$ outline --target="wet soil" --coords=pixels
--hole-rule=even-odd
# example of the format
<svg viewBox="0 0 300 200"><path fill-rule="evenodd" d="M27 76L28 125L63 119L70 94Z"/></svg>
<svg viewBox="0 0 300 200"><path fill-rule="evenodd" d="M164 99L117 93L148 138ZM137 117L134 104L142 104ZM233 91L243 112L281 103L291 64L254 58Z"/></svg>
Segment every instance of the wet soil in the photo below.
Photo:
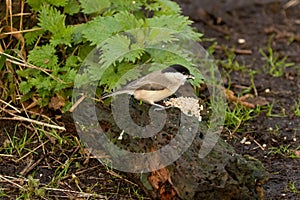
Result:
<svg viewBox="0 0 300 200"><path fill-rule="evenodd" d="M299 189L300 187L300 158L290 158L286 155L270 154L271 148L277 148L289 145L290 150L299 150L300 146L300 117L295 116L294 109L295 102L299 100L300 94L300 4L287 7L289 1L245 1L241 0L235 1L206 1L178 0L183 9L183 13L195 21L194 26L208 38L214 38L219 48L214 53L215 58L226 60L226 54L230 48L235 50L236 56L234 60L245 66L246 70L234 70L220 66L220 70L223 71L225 81L237 95L243 95L241 88L246 88L251 87L251 83L250 72L255 70L254 82L258 97L264 97L273 107L271 117L265 110L239 127L239 131L235 132L232 138L225 137L231 133L224 132L224 139L228 139L239 154L248 154L260 160L263 164L270 174L270 179L264 186L266 193L266 199L300 199ZM272 36L271 47L280 59L287 57L286 62L292 62L296 64L291 67L285 68L282 76L276 77L269 74L265 65L266 63L260 51L268 52L268 43ZM208 48L214 42L201 42L204 47ZM298 192L291 192L291 184L298 188ZM244 137L249 143L240 143ZM252 90L247 93L256 93ZM243 42L238 41L243 38Z"/></svg>
<svg viewBox="0 0 300 200"><path fill-rule="evenodd" d="M243 95L245 87L251 89L247 93L255 94L266 99L273 107L270 117L266 109L241 125L233 135L225 128L223 138L231 144L239 154L248 154L260 160L270 174L269 181L263 186L266 192L266 199L300 199L300 159L278 154L270 154L271 149L289 145L289 149L297 151L300 147L300 118L294 115L294 103L300 99L300 4L284 8L288 1L254 1L240 0L214 1L176 0L183 9L183 13L195 21L194 27L204 34L205 38L213 38L218 42L214 55L216 59L227 59L226 55L231 47L236 53L235 61L245 65L246 70L234 70L220 65L220 69L224 75L224 81L236 95ZM22 159L0 156L0 175L5 175L7 179L14 177L18 174L25 178L35 170L34 177L40 180L40 185L49 184L54 174L62 172L68 160L76 154L77 158L71 161L67 175L57 181L58 186L65 191L47 190L47 197L63 199L78 198L72 191L87 190L107 196L111 199L139 199L139 194L144 195L137 185L124 178L114 174L95 159L86 159L86 150L82 148L74 148L70 143L78 143L77 134L72 123L65 122L67 133L61 135L64 149L60 146L53 148L53 144L61 142L50 134L41 136L27 124L11 121L1 120L0 125L0 132L5 134L0 134L0 144L5 145L10 136L16 138L22 138L25 131L31 139L31 143L25 145L25 149L35 149L36 153ZM273 34L271 46L281 59L287 56L287 62L295 62L294 66L284 69L283 76L275 77L269 74L260 50L267 52L268 41ZM8 196L1 199L12 199L21 191L15 183L21 186L28 184L22 180L10 179L11 182L2 180L1 187ZM254 84L257 91L253 90L250 74L251 70L256 72L254 76ZM206 40L201 43L205 48L209 48L214 42ZM40 137L48 138L49 142L40 146ZM298 192L292 191L291 184L298 188ZM245 138L248 143L240 143ZM10 187L10 192L4 189Z"/></svg>

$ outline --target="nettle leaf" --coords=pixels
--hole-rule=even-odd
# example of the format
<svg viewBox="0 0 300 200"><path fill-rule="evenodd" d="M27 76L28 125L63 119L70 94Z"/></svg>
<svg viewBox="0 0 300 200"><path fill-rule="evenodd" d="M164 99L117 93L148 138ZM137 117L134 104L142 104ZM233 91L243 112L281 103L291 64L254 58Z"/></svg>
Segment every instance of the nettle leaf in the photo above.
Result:
<svg viewBox="0 0 300 200"><path fill-rule="evenodd" d="M105 66L109 66L117 61L122 62L123 60L128 61L134 62L141 57L144 52L144 49L135 43L136 44L132 44L130 38L124 35L116 35L112 37L105 41L105 43L102 47L101 63Z"/></svg>
<svg viewBox="0 0 300 200"><path fill-rule="evenodd" d="M108 17L97 17L89 23L85 24L81 27L82 33L86 39L92 43L91 45L100 45L102 42L108 38L114 33L122 31L122 25L111 16L106 16Z"/></svg>
<svg viewBox="0 0 300 200"><path fill-rule="evenodd" d="M86 28L90 25L84 24L76 24L78 25L74 25L74 29L72 41L75 45L77 45L83 42L86 42L87 40L83 33L86 32Z"/></svg>
<svg viewBox="0 0 300 200"><path fill-rule="evenodd" d="M128 12L123 11L118 13L114 16L114 19L120 23L122 25L123 29L124 30L128 30L142 27L144 25L144 21L141 19L137 19L136 16Z"/></svg>
<svg viewBox="0 0 300 200"><path fill-rule="evenodd" d="M116 7L118 11L125 11L133 13L131 12L135 11L140 11L141 7L145 5L146 4L148 4L143 0L115 0L111 2L113 3L112 4L115 9Z"/></svg>
<svg viewBox="0 0 300 200"><path fill-rule="evenodd" d="M45 30L40 29L42 30L37 30L29 32L26 33L24 37L25 39L26 44L30 46L32 46L37 40L45 31ZM34 26L33 29L38 28L40 27Z"/></svg>
<svg viewBox="0 0 300 200"><path fill-rule="evenodd" d="M78 0L68 0L64 8L64 13L66 13L72 16L73 15L80 12L80 6L78 2L76 1Z"/></svg>
<svg viewBox="0 0 300 200"><path fill-rule="evenodd" d="M110 7L111 3L111 1L109 0L80 0L81 7L83 8L83 12L86 14L98 13L99 14L103 13L103 11L104 11Z"/></svg>
<svg viewBox="0 0 300 200"><path fill-rule="evenodd" d="M55 33L59 32L63 29L65 29L65 15L63 15L55 8L48 6L50 5L46 5L42 7L38 17L39 21L38 25L42 28L51 32L51 33Z"/></svg>
<svg viewBox="0 0 300 200"><path fill-rule="evenodd" d="M55 49L52 45L46 45L42 46L39 46L29 52L28 58L28 62L29 62L38 67L41 67L49 69L54 69L58 62L58 58L55 54L56 50Z"/></svg>
<svg viewBox="0 0 300 200"><path fill-rule="evenodd" d="M181 8L180 7L176 2L163 0L157 0L157 2L159 5L161 9L160 8L159 13L155 13L158 14L160 13L165 14L179 14L181 12Z"/></svg>
<svg viewBox="0 0 300 200"><path fill-rule="evenodd" d="M26 0L26 3L35 11L41 10L40 9L41 7L44 3L44 1L40 0Z"/></svg>
<svg viewBox="0 0 300 200"><path fill-rule="evenodd" d="M147 53L149 53L153 61L153 62L163 64L169 65L174 64L183 64L184 60L185 62L187 58L182 55L179 50L176 52L172 52L172 50L170 49L147 49Z"/></svg>
<svg viewBox="0 0 300 200"><path fill-rule="evenodd" d="M31 89L33 86L33 85L26 81L22 81L19 85L19 90L24 94L25 94L29 93Z"/></svg>
<svg viewBox="0 0 300 200"><path fill-rule="evenodd" d="M83 73L85 74L77 74L75 79L74 86L76 88L80 88L84 85L89 85L91 81L90 77L88 73Z"/></svg>
<svg viewBox="0 0 300 200"><path fill-rule="evenodd" d="M163 0L156 0L156 2L152 3L149 4L149 3L145 5L145 9L150 11L154 11L155 12L155 16L163 15L167 15L178 14L181 12L181 9L179 5L175 2Z"/></svg>
<svg viewBox="0 0 300 200"><path fill-rule="evenodd" d="M152 18L148 18L147 17L146 22L149 26L150 27L157 27L174 30L177 31L183 35L181 36L185 36L185 38L196 40L200 40L199 39L202 35L202 34L195 32L190 25L192 24L192 21L189 20L188 17L187 17L180 15L164 15L160 16L156 16Z"/></svg>
<svg viewBox="0 0 300 200"><path fill-rule="evenodd" d="M178 32L171 29L161 28L151 28L149 32L147 43L147 45L151 45L149 46L160 44L167 43L179 40L179 38L175 36Z"/></svg>
<svg viewBox="0 0 300 200"><path fill-rule="evenodd" d="M79 62L79 57L74 55L69 56L66 60L66 63L64 68L70 69L78 66L80 61Z"/></svg>
<svg viewBox="0 0 300 200"><path fill-rule="evenodd" d="M61 75L63 76L58 78L60 78L66 82L67 83L73 83L77 74L77 70L73 69L68 70L64 75Z"/></svg>
<svg viewBox="0 0 300 200"><path fill-rule="evenodd" d="M136 67L136 65L128 63L122 63L115 67L111 66L105 70L105 71L101 77L100 84L101 85L108 85L108 90L119 88L123 85L124 85L129 81L135 80L140 77L141 71L140 69Z"/></svg>
<svg viewBox="0 0 300 200"><path fill-rule="evenodd" d="M51 39L50 38L50 43L54 46L58 45L59 44L64 44L70 47L72 46L71 43L73 38L72 35L73 34L75 29L74 28L73 26L69 26L62 29L58 32L54 33Z"/></svg>
<svg viewBox="0 0 300 200"><path fill-rule="evenodd" d="M65 6L67 2L67 0L47 0L48 3L54 6L60 7L58 6Z"/></svg>
<svg viewBox="0 0 300 200"><path fill-rule="evenodd" d="M82 32L82 33L87 40L92 42L92 45L97 45L97 46L101 45L102 42L107 39L111 36L122 31L130 30L144 26L144 21L140 19L137 19L133 14L126 12L119 12L112 17L113 16L102 17L97 17L92 21L87 24L86 24L79 28Z"/></svg>
<svg viewBox="0 0 300 200"><path fill-rule="evenodd" d="M52 87L53 87L52 84L54 83L51 79L50 77L46 77L38 76L40 77L33 78L29 80L30 84L32 84L38 91L40 93L39 91L48 91L48 93L50 92Z"/></svg>
<svg viewBox="0 0 300 200"><path fill-rule="evenodd" d="M164 15L160 16L156 16L152 18L147 18L146 21L149 25L150 27L154 27L169 28L175 30L181 30L187 26L192 24L192 21L188 20L188 17L183 16L179 15Z"/></svg>
<svg viewBox="0 0 300 200"><path fill-rule="evenodd" d="M18 70L16 71L18 75L27 79L30 79L30 77L37 76L41 73L41 71L34 69L29 68L22 70Z"/></svg>
<svg viewBox="0 0 300 200"><path fill-rule="evenodd" d="M62 14L54 8L49 6L43 6L39 15L39 25L45 30L49 30L52 34L52 36L50 40L50 43L55 46L59 44L64 44L70 46L71 46L72 39L72 35L74 32L75 28L72 26L65 27L65 20L66 16Z"/></svg>
<svg viewBox="0 0 300 200"><path fill-rule="evenodd" d="M99 77L102 77L102 75L106 69L97 62L94 61L89 58L88 58L84 61L83 65L87 67L87 70L83 72L81 76L82 76L80 80L82 80L84 81L86 76L89 78L89 82L94 81L99 81ZM86 82L82 82L84 83Z"/></svg>
<svg viewBox="0 0 300 200"><path fill-rule="evenodd" d="M47 1L43 0L26 0L26 4L27 3L31 6L33 10L38 11L40 10L42 6L47 4L50 5L57 6L57 7L61 6L65 6L67 2L67 0L45 0Z"/></svg>

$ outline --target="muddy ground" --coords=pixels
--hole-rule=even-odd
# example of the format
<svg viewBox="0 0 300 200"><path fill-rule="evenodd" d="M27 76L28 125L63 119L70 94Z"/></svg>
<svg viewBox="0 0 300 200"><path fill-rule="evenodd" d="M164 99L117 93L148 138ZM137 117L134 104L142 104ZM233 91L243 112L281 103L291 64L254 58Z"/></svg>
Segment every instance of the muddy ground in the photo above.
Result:
<svg viewBox="0 0 300 200"><path fill-rule="evenodd" d="M217 40L217 44L214 55L216 59L228 61L227 55L231 48L236 55L233 61L237 61L243 69L232 67L220 64L220 69L224 76L224 81L236 95L252 94L264 99L268 103L273 105L271 115L266 109L240 125L236 131L224 129L223 138L233 145L239 154L249 154L262 162L270 174L269 180L264 186L266 193L266 199L300 199L300 158L291 158L289 152L271 153L272 148L286 147L293 152L300 151L300 118L295 115L294 106L300 97L300 4L288 6L287 2L294 1L255 1L239 0L215 1L177 0L183 9L183 13L188 16L195 22L193 26L203 33L206 38L211 38L215 40L206 40L201 43L207 49ZM68 142L61 145L65 148L53 148L54 144L60 142L49 134L43 135L50 141L40 146L40 136L29 126L25 126L18 122L1 120L0 125L1 133L8 133L0 136L0 144L6 144L9 134L15 138L21 138L26 131L32 142L27 148L34 149L39 154L32 154L22 159L1 156L0 169L1 181L0 190L10 195L1 197L3 199L14 199L15 195L20 194L20 186L26 185L23 179L17 179L16 174L26 177L34 171L33 178L39 179L41 185L49 183L57 169L62 171L69 158L72 158L68 170L58 182L59 186L62 190L46 189L48 199L76 197L77 193L73 191L89 190L95 193L102 194L112 199L137 199L144 195L137 185L106 168L94 158L87 159L84 155L87 153L81 148L74 148L74 143L78 143L76 132L71 123L66 125L68 131L61 136ZM277 77L272 76L260 51L268 52L268 42L272 34L271 48L281 59L287 56L285 63L294 62L294 66L283 69L284 73ZM254 82L251 82L251 71L254 75ZM247 140L241 144L242 139Z"/></svg>
<svg viewBox="0 0 300 200"><path fill-rule="evenodd" d="M239 127L239 131L235 132L230 142L239 154L249 154L259 159L270 173L270 178L264 187L266 191L266 199L300 199L300 193L293 193L289 187L293 183L299 191L300 185L300 158L289 158L283 155L273 155L269 153L271 149L290 145L291 150L299 150L300 140L300 118L294 115L294 108L295 102L299 100L300 96L300 12L300 4L296 5L288 6L290 1L245 1L241 0L235 1L204 1L180 0L179 2L183 9L183 13L195 21L194 26L208 38L214 38L217 42L218 48L214 54L215 58L225 60L227 59L226 54L230 48L235 49L236 56L235 61L246 67L246 70L220 69L224 72L225 82L230 83L230 88L241 95L241 88L246 88L252 85L249 71L254 70L257 72L254 76L254 82L258 97L263 97L267 100L269 104L273 104L272 116L267 116L267 112L263 112ZM266 62L259 50L268 51L268 42L272 36L271 47L278 55L281 59L287 55L287 62L294 62L294 66L286 68L282 76L276 77L269 74L265 66ZM247 138L252 144L241 144L242 138ZM213 43L211 42L203 42L202 44L207 48ZM229 134L224 131L224 139ZM250 93L254 94L256 92L252 89ZM259 145L266 146L262 149ZM238 39L245 39L242 42Z"/></svg>

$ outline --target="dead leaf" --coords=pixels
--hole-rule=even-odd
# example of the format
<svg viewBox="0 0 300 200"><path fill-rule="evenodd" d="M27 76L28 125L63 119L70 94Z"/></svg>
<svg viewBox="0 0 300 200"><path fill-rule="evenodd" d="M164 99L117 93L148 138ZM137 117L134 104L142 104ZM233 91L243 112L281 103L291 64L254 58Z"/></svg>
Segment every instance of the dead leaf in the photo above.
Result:
<svg viewBox="0 0 300 200"><path fill-rule="evenodd" d="M17 31L19 30L13 27L8 26L4 26L3 29L3 30L5 33L0 34L0 39L1 39L5 38L9 36L9 34L10 32L12 36L20 42L21 46L21 50L20 50L22 54L24 60L25 59L26 60L25 42L25 40L23 36L20 32Z"/></svg>
<svg viewBox="0 0 300 200"><path fill-rule="evenodd" d="M246 107L251 108L255 108L256 106L260 106L267 105L269 102L263 97L255 97L251 94L247 94L238 98L239 97L236 97L233 91L226 89L225 90L225 94L227 99L231 102L235 102Z"/></svg>
<svg viewBox="0 0 300 200"><path fill-rule="evenodd" d="M300 150L297 150L294 152L297 157L300 157Z"/></svg>
<svg viewBox="0 0 300 200"><path fill-rule="evenodd" d="M58 95L59 96L53 97L51 98L51 102L49 104L49 108L53 108L55 110L61 109L61 106L62 108L65 104L65 99L62 97Z"/></svg>
<svg viewBox="0 0 300 200"><path fill-rule="evenodd" d="M166 182L169 178L169 174L166 168L163 168L156 171L153 171L149 177L148 176L148 180L152 185L153 187L158 190L160 185L161 185Z"/></svg>

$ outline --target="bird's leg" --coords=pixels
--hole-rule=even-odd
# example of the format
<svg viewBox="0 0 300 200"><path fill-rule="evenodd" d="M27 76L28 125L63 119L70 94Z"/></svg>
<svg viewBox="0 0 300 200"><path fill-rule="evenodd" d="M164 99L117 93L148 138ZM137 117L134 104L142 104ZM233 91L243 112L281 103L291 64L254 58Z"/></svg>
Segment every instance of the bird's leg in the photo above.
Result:
<svg viewBox="0 0 300 200"><path fill-rule="evenodd" d="M166 106L168 107L160 105L155 103L151 104L155 106L158 108L153 109L156 111L165 110L173 106Z"/></svg>

